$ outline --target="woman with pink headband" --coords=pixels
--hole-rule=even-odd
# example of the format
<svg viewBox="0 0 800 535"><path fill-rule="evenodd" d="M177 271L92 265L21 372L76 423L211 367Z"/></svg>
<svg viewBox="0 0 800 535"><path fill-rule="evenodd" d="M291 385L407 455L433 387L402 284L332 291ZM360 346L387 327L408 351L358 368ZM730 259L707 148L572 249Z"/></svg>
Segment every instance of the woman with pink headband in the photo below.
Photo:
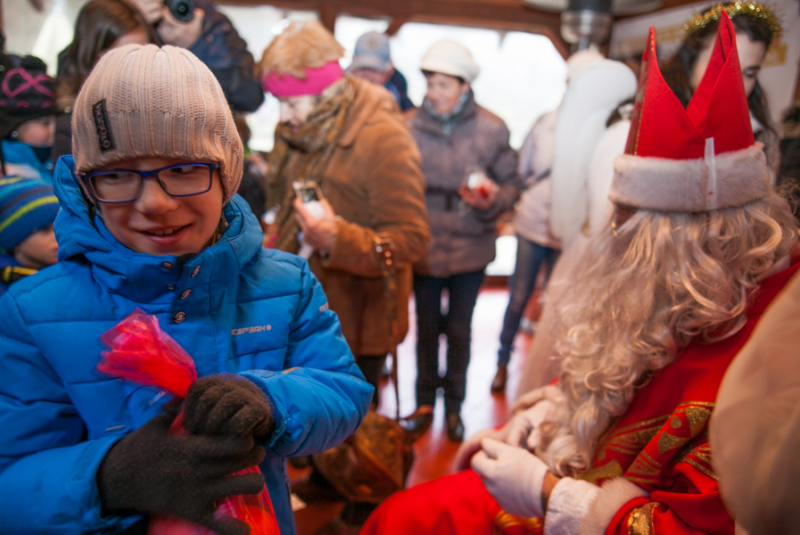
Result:
<svg viewBox="0 0 800 535"><path fill-rule="evenodd" d="M276 248L293 253L303 252L329 299L330 306L339 316L344 334L368 382L375 386L390 345L388 309L375 243L377 239L391 241L397 273L397 342L401 341L408 329L408 298L411 286L411 264L423 256L430 237L424 198L424 180L420 170L420 156L415 143L405 126L390 92L345 74L337 61L343 56L343 48L319 22L292 23L267 47L258 66L264 90L280 100L280 122L275 132L275 147L270 154L267 181L269 206L281 204L274 223L268 231L267 242ZM293 183L314 182L322 195L320 211L310 210L293 191Z"/></svg>

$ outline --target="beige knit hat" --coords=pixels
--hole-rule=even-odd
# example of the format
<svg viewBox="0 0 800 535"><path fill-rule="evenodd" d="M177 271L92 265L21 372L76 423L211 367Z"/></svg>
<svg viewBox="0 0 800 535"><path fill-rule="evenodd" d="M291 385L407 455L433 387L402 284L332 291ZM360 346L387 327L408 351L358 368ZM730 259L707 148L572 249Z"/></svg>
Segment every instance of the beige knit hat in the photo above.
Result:
<svg viewBox="0 0 800 535"><path fill-rule="evenodd" d="M225 203L237 192L243 170L243 147L227 102L219 83L209 69L188 50L170 46L159 47L152 45L130 45L109 51L98 62L81 88L73 108L72 126L73 134L72 141L76 172L86 172L119 161L141 157L160 157L219 163Z"/></svg>

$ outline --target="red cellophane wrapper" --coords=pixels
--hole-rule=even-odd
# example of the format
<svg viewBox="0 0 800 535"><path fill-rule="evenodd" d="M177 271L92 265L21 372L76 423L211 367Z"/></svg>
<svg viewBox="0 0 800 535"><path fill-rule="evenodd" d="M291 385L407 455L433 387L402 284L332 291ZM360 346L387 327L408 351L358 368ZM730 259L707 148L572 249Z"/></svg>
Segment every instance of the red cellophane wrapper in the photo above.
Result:
<svg viewBox="0 0 800 535"><path fill-rule="evenodd" d="M102 335L101 339L111 350L103 352L103 358L98 367L100 371L145 385L162 388L180 398L184 398L197 375L193 360L180 345L159 328L158 319L137 309L113 328ZM277 522L266 485L258 495L243 495L226 498L218 504L215 517L228 516L247 522L252 535L280 535ZM179 518L153 514L147 535L213 535L212 531ZM170 429L176 435L188 435L183 425L183 412L181 411L174 421ZM253 466L234 475L259 472L258 467Z"/></svg>

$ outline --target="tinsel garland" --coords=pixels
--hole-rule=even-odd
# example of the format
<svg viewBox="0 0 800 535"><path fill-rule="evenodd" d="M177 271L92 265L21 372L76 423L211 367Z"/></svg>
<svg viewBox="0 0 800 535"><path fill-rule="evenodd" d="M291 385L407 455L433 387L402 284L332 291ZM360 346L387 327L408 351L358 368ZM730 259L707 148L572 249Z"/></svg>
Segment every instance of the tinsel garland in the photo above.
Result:
<svg viewBox="0 0 800 535"><path fill-rule="evenodd" d="M734 2L725 4L720 3L713 6L702 13L697 14L684 25L685 31L689 34L699 31L705 28L708 24L718 22L723 10L727 12L731 19L741 15L748 16L764 21L776 39L780 36L782 29L780 24L772 9L764 5L753 2Z"/></svg>

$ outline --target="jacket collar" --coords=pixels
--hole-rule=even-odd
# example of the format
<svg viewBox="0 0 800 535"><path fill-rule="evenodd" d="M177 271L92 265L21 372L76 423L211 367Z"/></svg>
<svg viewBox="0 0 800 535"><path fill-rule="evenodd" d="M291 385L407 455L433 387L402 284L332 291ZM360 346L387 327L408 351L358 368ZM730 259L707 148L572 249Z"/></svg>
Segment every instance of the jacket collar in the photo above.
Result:
<svg viewBox="0 0 800 535"><path fill-rule="evenodd" d="M229 226L218 242L191 258L172 256L156 256L137 253L120 244L110 233L99 216L91 214L74 174L74 163L71 156L64 156L58 160L55 172L54 189L62 208L57 216L54 226L59 245L58 260L89 261L94 278L107 289L138 303L169 303L174 299L175 291L183 286L183 280L193 278L193 284L215 282L226 285L259 251L262 243L261 228L244 200L237 195L222 209Z"/></svg>
<svg viewBox="0 0 800 535"><path fill-rule="evenodd" d="M446 122L451 121L455 123L463 123L474 119L477 114L478 107L475 101L473 92L470 88L468 99L460 113L444 122L432 116L424 106L416 110L413 120L413 126L418 130L442 137L446 137L452 132L452 128L446 129Z"/></svg>
<svg viewBox="0 0 800 535"><path fill-rule="evenodd" d="M351 146L355 141L361 129L373 116L376 110L381 109L399 114L397 104L391 94L385 89L359 79L351 77L355 85L356 95L354 100L348 111L348 115L337 142L343 148Z"/></svg>

